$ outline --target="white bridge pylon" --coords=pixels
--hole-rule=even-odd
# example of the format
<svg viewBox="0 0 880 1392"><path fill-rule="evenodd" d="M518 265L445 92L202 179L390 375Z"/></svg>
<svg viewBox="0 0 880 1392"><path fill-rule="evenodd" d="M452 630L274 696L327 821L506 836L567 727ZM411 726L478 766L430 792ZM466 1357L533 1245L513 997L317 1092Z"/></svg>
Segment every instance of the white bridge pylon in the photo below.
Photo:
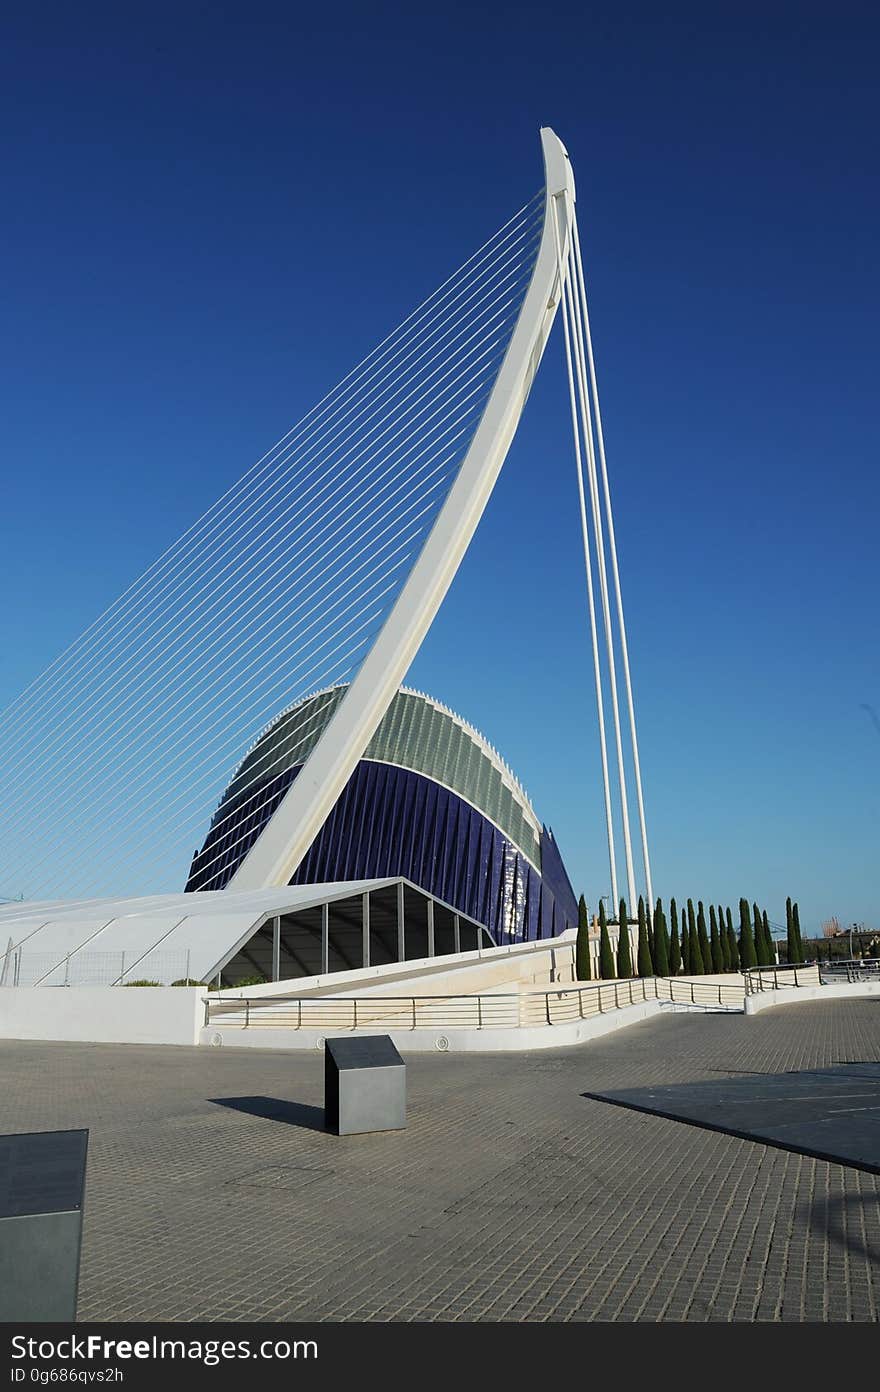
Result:
<svg viewBox="0 0 880 1392"><path fill-rule="evenodd" d="M259 890L288 884L323 826L401 685L468 548L511 444L561 303L586 577L612 895L619 899L615 839L621 831L630 909L636 898L627 778L634 782L648 901L653 902L640 766L614 526L575 205L575 183L567 151L552 130L541 130L546 187L522 207L238 480L0 714L0 893L33 902L145 895L180 889L210 821L212 851L199 861L200 889ZM231 801L222 797L259 733L294 703L333 684L348 689L318 741L302 730L303 763L289 787L283 771L296 763L290 747L252 757Z"/></svg>
<svg viewBox="0 0 880 1392"><path fill-rule="evenodd" d="M603 437L576 221L574 175L567 151L551 128L541 129L545 174L544 220L536 262L509 345L478 426L451 489L407 581L338 710L268 824L231 879L231 888L244 889L286 884L306 854L364 752L413 661L466 552L504 462L550 334L561 298L563 305L596 684L612 891L615 908L618 900L611 794L608 775L604 716L587 524L583 501L583 472L580 439L585 439L611 689L630 908L636 900L614 652L592 423L586 383L589 376L595 419L629 713L648 903L653 901L633 701ZM572 356L579 384L576 403L572 381Z"/></svg>

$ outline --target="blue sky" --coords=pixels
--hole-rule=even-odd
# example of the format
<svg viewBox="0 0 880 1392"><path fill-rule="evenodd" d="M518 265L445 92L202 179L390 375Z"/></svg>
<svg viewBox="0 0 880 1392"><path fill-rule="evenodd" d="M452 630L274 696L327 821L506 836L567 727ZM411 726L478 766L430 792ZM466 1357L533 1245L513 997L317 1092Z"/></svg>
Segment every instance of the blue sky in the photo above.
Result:
<svg viewBox="0 0 880 1392"><path fill-rule="evenodd" d="M868 6L547 4L539 7L339 5L325 8L256 4L19 7L5 13L0 75L4 152L2 359L3 542L0 701L4 704L340 376L540 186L539 125L553 124L574 158L629 632L656 892L727 902L756 897L777 921L791 893L809 930L830 915L879 924L880 734L864 704L880 709L878 641L878 133L876 91L880 25ZM410 678L480 726L513 764L556 833L574 880L592 902L608 890L593 698L561 346L553 341L489 511Z"/></svg>

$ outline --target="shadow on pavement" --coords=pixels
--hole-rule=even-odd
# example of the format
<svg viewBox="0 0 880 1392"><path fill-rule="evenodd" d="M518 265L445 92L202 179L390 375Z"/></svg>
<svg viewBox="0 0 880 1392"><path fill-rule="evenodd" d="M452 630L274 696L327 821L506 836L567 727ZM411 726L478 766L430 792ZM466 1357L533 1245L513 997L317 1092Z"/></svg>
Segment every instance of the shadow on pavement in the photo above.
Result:
<svg viewBox="0 0 880 1392"><path fill-rule="evenodd" d="M249 1097L233 1097L208 1099L211 1103L251 1115L314 1131L325 1132L324 1108L301 1103L261 1096Z"/></svg>
<svg viewBox="0 0 880 1392"><path fill-rule="evenodd" d="M772 1074L746 1074L681 1084L584 1093L585 1097L835 1163L850 1166L875 1174L880 1173L880 1062L866 1061L830 1067Z"/></svg>
<svg viewBox="0 0 880 1392"><path fill-rule="evenodd" d="M878 1196L874 1195L838 1195L799 1206L799 1212L813 1233L820 1236L849 1254L859 1254L873 1265L880 1265L880 1244L872 1243L867 1234L866 1219L876 1225L878 1205Z"/></svg>

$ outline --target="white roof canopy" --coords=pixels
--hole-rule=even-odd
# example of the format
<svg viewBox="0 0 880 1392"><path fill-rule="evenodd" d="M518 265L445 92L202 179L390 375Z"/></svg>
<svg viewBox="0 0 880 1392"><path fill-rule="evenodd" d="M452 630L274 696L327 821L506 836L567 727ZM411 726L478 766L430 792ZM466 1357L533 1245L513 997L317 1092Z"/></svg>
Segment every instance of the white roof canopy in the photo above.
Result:
<svg viewBox="0 0 880 1392"><path fill-rule="evenodd" d="M208 981L268 919L349 898L397 883L394 878L250 890L168 894L136 899L114 899L5 905L0 911L0 968L3 984L11 984L11 958L21 948L21 985L77 983L112 984L122 975L129 981L147 976L168 980L185 976Z"/></svg>

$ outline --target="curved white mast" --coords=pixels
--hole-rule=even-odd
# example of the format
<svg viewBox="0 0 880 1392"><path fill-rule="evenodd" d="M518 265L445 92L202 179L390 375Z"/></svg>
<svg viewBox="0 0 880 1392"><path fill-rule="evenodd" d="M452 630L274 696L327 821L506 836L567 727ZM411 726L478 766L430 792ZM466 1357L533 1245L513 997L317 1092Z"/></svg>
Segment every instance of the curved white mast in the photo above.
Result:
<svg viewBox="0 0 880 1392"><path fill-rule="evenodd" d="M568 263L571 233L569 210L576 199L573 174L565 147L551 129L541 130L546 185L543 229L535 265L504 359L467 452L445 502L397 600L332 720L268 823L228 883L232 890L287 884L324 823L391 702L445 596L483 512L509 448L552 327L562 292L562 270ZM561 243L557 251L557 207Z"/></svg>

